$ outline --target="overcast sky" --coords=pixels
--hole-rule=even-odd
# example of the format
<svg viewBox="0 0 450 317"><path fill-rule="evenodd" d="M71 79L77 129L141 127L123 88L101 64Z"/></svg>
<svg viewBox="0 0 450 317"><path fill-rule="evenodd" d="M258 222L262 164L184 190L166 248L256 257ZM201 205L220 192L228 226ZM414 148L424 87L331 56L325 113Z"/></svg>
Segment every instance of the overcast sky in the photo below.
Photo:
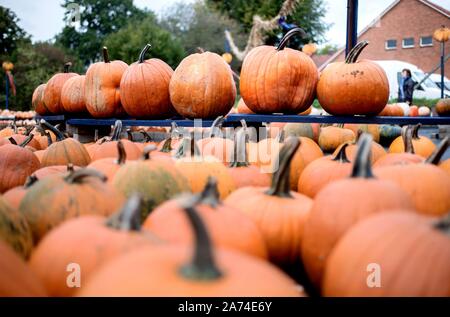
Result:
<svg viewBox="0 0 450 317"><path fill-rule="evenodd" d="M52 39L63 27L63 17L64 11L60 4L63 0L41 0L37 1L23 0L0 0L0 5L10 8L16 13L20 20L20 24L32 37L33 41L42 41ZM346 6L347 0L325 0L328 9L326 19L324 20L334 24L326 35L330 43L341 45L345 44L346 18ZM374 19L395 0L360 0L359 15L360 15L359 26L360 30L370 23ZM142 8L146 7L158 13L167 6L180 1L185 2L191 2L194 0L133 0L137 6ZM433 0L433 2L450 10L450 0Z"/></svg>

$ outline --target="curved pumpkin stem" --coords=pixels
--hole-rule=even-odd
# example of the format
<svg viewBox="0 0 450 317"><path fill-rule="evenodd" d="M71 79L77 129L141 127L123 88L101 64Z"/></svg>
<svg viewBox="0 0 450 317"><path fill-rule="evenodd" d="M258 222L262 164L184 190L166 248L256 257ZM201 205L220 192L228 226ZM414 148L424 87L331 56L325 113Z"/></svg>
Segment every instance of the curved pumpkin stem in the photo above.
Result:
<svg viewBox="0 0 450 317"><path fill-rule="evenodd" d="M196 49L199 54L205 53L205 52L204 48L200 47L197 47Z"/></svg>
<svg viewBox="0 0 450 317"><path fill-rule="evenodd" d="M23 148L29 144L34 137L33 133L32 135L31 133L21 144L17 144L16 140L12 137L9 137L8 139L11 144L16 145L17 145Z"/></svg>
<svg viewBox="0 0 450 317"><path fill-rule="evenodd" d="M210 237L208 233L205 225L195 208L197 200L191 197L181 202L182 206L194 232L195 240L195 248L193 257L190 263L184 265L180 268L179 272L182 277L193 280L215 280L219 278L224 274L218 269L214 259L213 248Z"/></svg>
<svg viewBox="0 0 450 317"><path fill-rule="evenodd" d="M242 128L236 133L234 145L234 157L233 162L230 163L229 167L232 168L248 167L250 165L248 161L247 146L246 148L247 142L247 136L246 129Z"/></svg>
<svg viewBox="0 0 450 317"><path fill-rule="evenodd" d="M64 73L69 73L70 68L72 65L72 63L71 62L67 62L66 64L65 62L64 69Z"/></svg>
<svg viewBox="0 0 450 317"><path fill-rule="evenodd" d="M200 194L198 203L206 204L214 208L216 208L220 203L220 192L219 194L217 179L213 177L209 176L206 184L203 190Z"/></svg>
<svg viewBox="0 0 450 317"><path fill-rule="evenodd" d="M150 144L143 149L143 153L142 158L144 160L150 160L151 158L150 156L151 152L155 151L158 148L155 145L151 144Z"/></svg>
<svg viewBox="0 0 450 317"><path fill-rule="evenodd" d="M122 141L120 139L117 143L118 156L117 163L119 165L121 165L125 164L127 157L127 155Z"/></svg>
<svg viewBox="0 0 450 317"><path fill-rule="evenodd" d="M404 126L402 129L401 134L404 145L405 153L415 154L415 152L412 140L412 131L410 126Z"/></svg>
<svg viewBox="0 0 450 317"><path fill-rule="evenodd" d="M193 157L200 156L200 150L193 137L187 137L183 139L181 144L178 148L175 155L175 158L179 159L185 157Z"/></svg>
<svg viewBox="0 0 450 317"><path fill-rule="evenodd" d="M291 37L292 37L295 35L300 35L302 39L307 37L307 35L306 33L302 28L298 27L291 30L285 34L277 48L276 47L277 51L283 51L286 46Z"/></svg>
<svg viewBox="0 0 450 317"><path fill-rule="evenodd" d="M339 149L335 156L332 160L335 161L337 161L341 163L350 163L350 161L347 156L346 151L347 147L353 142L347 142L343 144L342 144Z"/></svg>
<svg viewBox="0 0 450 317"><path fill-rule="evenodd" d="M278 169L273 175L271 187L269 189L266 193L268 195L287 198L292 198L290 187L290 172L291 162L297 150L301 144L300 139L291 137L286 140L285 144L280 151L279 156L279 164Z"/></svg>
<svg viewBox="0 0 450 317"><path fill-rule="evenodd" d="M121 120L116 120L113 128L112 133L111 141L117 141L119 140L122 133L122 131L123 125Z"/></svg>
<svg viewBox="0 0 450 317"><path fill-rule="evenodd" d="M37 182L38 180L37 176L33 174L29 176L28 176L24 184L24 188L27 189Z"/></svg>
<svg viewBox="0 0 450 317"><path fill-rule="evenodd" d="M123 231L141 231L141 217L142 199L138 194L134 194L129 198L121 209L121 210L109 217L106 221L105 225L112 229Z"/></svg>
<svg viewBox="0 0 450 317"><path fill-rule="evenodd" d="M165 140L165 141L160 151L160 152L165 153L170 153L173 149L171 144L172 142L172 138L170 135L169 138Z"/></svg>
<svg viewBox="0 0 450 317"><path fill-rule="evenodd" d="M354 161L353 168L351 176L353 178L374 178L371 167L371 158L372 138L372 134L364 133L361 137L358 143L358 148L356 156Z"/></svg>
<svg viewBox="0 0 450 317"><path fill-rule="evenodd" d="M350 52L348 56L345 61L347 64L356 63L359 57L362 52L369 44L369 42L367 41L363 41L359 43L350 51Z"/></svg>
<svg viewBox="0 0 450 317"><path fill-rule="evenodd" d="M432 154L425 162L429 164L438 165L440 162L443 156L447 150L449 146L449 138L448 136L444 138L444 139L438 146Z"/></svg>
<svg viewBox="0 0 450 317"><path fill-rule="evenodd" d="M55 134L57 142L58 141L62 141L66 139L66 138L63 133L47 122L43 119L41 119L40 123L44 130L49 130Z"/></svg>
<svg viewBox="0 0 450 317"><path fill-rule="evenodd" d="M71 172L67 177L66 175L65 180L67 183L74 184L81 183L85 180L84 179L89 177L93 177L97 178L102 181L105 182L107 181L107 177L105 175L98 171L93 169L84 168Z"/></svg>
<svg viewBox="0 0 450 317"><path fill-rule="evenodd" d="M281 129L277 135L275 139L275 141L279 143L283 143L285 139L285 133L284 129Z"/></svg>
<svg viewBox="0 0 450 317"><path fill-rule="evenodd" d="M412 129L412 139L416 139L414 140L420 139L419 135L419 131L422 125L420 122L419 124L415 125Z"/></svg>
<svg viewBox="0 0 450 317"><path fill-rule="evenodd" d="M209 138L212 138L218 136L216 135L220 135L221 129L225 120L224 116L220 116L215 119L210 128Z"/></svg>
<svg viewBox="0 0 450 317"><path fill-rule="evenodd" d="M152 44L146 44L146 45L141 52L139 56L138 63L144 63L145 61L145 56L146 54L152 46L150 45Z"/></svg>
<svg viewBox="0 0 450 317"><path fill-rule="evenodd" d="M72 173L75 171L74 166L72 163L68 163L67 166L67 172Z"/></svg>
<svg viewBox="0 0 450 317"><path fill-rule="evenodd" d="M50 146L53 142L52 138L51 137L50 133L46 132L39 123L35 125L36 130L43 136L46 136L47 138L48 146Z"/></svg>
<svg viewBox="0 0 450 317"><path fill-rule="evenodd" d="M102 49L102 51L103 59L104 63L110 63L109 55L108 50L106 46L105 45Z"/></svg>
<svg viewBox="0 0 450 317"><path fill-rule="evenodd" d="M436 222L434 223L433 227L441 232L450 236L450 213L448 213L448 214Z"/></svg>
<svg viewBox="0 0 450 317"><path fill-rule="evenodd" d="M13 137L9 137L8 139L10 143L14 145L18 145L16 141Z"/></svg>

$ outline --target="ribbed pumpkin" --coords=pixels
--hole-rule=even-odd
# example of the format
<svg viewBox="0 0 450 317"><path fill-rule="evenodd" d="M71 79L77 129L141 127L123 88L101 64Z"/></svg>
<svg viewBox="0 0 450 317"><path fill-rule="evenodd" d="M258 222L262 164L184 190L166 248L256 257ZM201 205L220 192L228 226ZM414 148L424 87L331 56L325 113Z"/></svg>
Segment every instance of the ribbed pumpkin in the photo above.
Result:
<svg viewBox="0 0 450 317"><path fill-rule="evenodd" d="M62 107L66 113L83 113L87 112L85 102L84 92L85 80L85 75L81 75L79 76L75 76L67 80L62 88L61 97L61 101Z"/></svg>
<svg viewBox="0 0 450 317"><path fill-rule="evenodd" d="M37 157L30 150L23 148L33 136L31 134L25 142L20 145L7 144L0 146L0 194L14 187L19 186L24 184L28 176L29 176L40 167L40 163Z"/></svg>
<svg viewBox="0 0 450 317"><path fill-rule="evenodd" d="M152 46L148 43L142 51L137 62L129 66L123 75L120 84L120 97L122 105L126 112L131 116L139 118L167 118L177 113L171 104L169 92L169 85L173 72L171 67L161 60L156 58L145 60L145 55Z"/></svg>
<svg viewBox="0 0 450 317"><path fill-rule="evenodd" d="M106 177L93 170L85 169L77 170L66 175L57 175L42 179L33 186L29 188L20 206L20 210L27 220L33 233L34 243L37 244L47 232L61 223L69 219L83 215L109 215L115 211L124 201L124 196L109 185L105 183Z"/></svg>
<svg viewBox="0 0 450 317"><path fill-rule="evenodd" d="M98 271L83 287L77 295L82 296L176 296L189 297L206 296L215 297L238 296L260 296L264 297L279 296L300 296L305 294L297 288L294 281L279 270L265 261L236 252L213 247L205 225L192 203L183 203L184 209L193 229L195 238L195 245L189 246L172 244L158 248L150 247L143 247L111 261Z"/></svg>
<svg viewBox="0 0 450 317"><path fill-rule="evenodd" d="M189 192L189 184L187 180L179 170L175 168L171 163L161 159L154 159L150 157L150 152L156 148L153 146L148 146L144 151L142 159L134 161L129 161L122 166L115 174L112 183L114 187L128 198L137 193L142 197L143 203L141 215L143 221L153 209L165 201L170 199L179 194L185 192Z"/></svg>
<svg viewBox="0 0 450 317"><path fill-rule="evenodd" d="M205 119L210 118L215 118L222 115L226 115L234 105L236 97L236 88L230 67L218 54L209 52L199 53L193 54L185 58L176 69L171 79L169 89L171 102L178 113L184 117L192 119L199 118Z"/></svg>
<svg viewBox="0 0 450 317"><path fill-rule="evenodd" d="M120 139L117 143L117 148L118 154L117 158L105 158L96 160L90 163L87 167L96 170L100 172L107 177L108 181L112 181L115 175L122 165L126 164L127 155L122 141Z"/></svg>
<svg viewBox="0 0 450 317"><path fill-rule="evenodd" d="M91 159L88 152L82 144L76 140L72 138L67 138L59 131L54 127L42 120L41 123L45 129L49 129L51 131L56 135L57 141L49 146L45 151L42 158L41 163L41 167L56 165L64 165L71 164L82 167L86 166L90 163Z"/></svg>
<svg viewBox="0 0 450 317"><path fill-rule="evenodd" d="M195 201L197 210L205 225L211 235L211 239L215 246L226 248L242 252L263 259L267 259L267 249L261 233L253 221L244 214L233 207L223 204L219 199L219 195L217 187L217 180L210 178L202 193L188 197L183 197L183 199L191 199ZM192 245L194 242L194 236L191 228L178 199L167 202L158 207L148 216L143 225L143 227L150 230L163 240L174 243Z"/></svg>
<svg viewBox="0 0 450 317"><path fill-rule="evenodd" d="M232 162L234 154L234 144L232 140L226 138L223 134L221 130L221 126L224 120L224 116L219 116L213 123L209 131L209 136L205 138L198 140L197 144L200 150L202 156L212 156L217 158L217 159L225 164Z"/></svg>
<svg viewBox="0 0 450 317"><path fill-rule="evenodd" d="M317 88L317 96L321 105L326 112L335 115L376 115L382 111L389 99L389 83L385 72L379 65L372 61L368 60L362 60L358 61L358 57L369 43L365 41L360 43L353 48L344 62L338 62L330 64L322 71Z"/></svg>
<svg viewBox="0 0 450 317"><path fill-rule="evenodd" d="M381 297L423 297L427 296L444 297L450 296L450 238L450 217L438 220L406 212L383 213L372 217L354 226L339 242L333 250L328 259L324 277L323 292L324 296ZM368 282L374 268L367 267L372 263L379 265L381 281L381 287L368 287Z"/></svg>
<svg viewBox="0 0 450 317"><path fill-rule="evenodd" d="M10 189L4 193L3 194L3 199L12 207L18 210L20 206L20 204L26 193L28 188L29 188L35 183L39 180L38 179L33 173L33 175L29 176L23 186L18 186Z"/></svg>
<svg viewBox="0 0 450 317"><path fill-rule="evenodd" d="M387 154L384 148L379 144L374 141L372 141L371 158L371 164L373 164L387 155ZM357 140L358 142L360 136L364 133L361 129L357 133L357 137L356 141L351 143L345 148L346 154L350 161L353 161L356 154L358 148L357 144ZM340 148L336 149L335 154L337 154L339 150L339 149Z"/></svg>
<svg viewBox="0 0 450 317"><path fill-rule="evenodd" d="M318 143L324 152L333 152L341 145L346 142L355 141L356 136L351 129L345 129L341 127L333 126L329 126L321 129L321 132L319 138Z"/></svg>
<svg viewBox="0 0 450 317"><path fill-rule="evenodd" d="M50 113L50 112L46 105L45 106L44 97L44 93L46 86L46 84L40 84L34 91L32 97L32 108L37 114L41 115L45 115Z"/></svg>
<svg viewBox="0 0 450 317"><path fill-rule="evenodd" d="M33 245L32 232L24 216L16 209L12 208L0 195L0 239L8 244L19 254L24 258L27 258L31 252Z"/></svg>
<svg viewBox="0 0 450 317"><path fill-rule="evenodd" d="M18 256L5 242L0 241L0 255L1 253L0 262L0 297L40 297L47 296L46 292L41 282L34 274L27 265L25 261Z"/></svg>
<svg viewBox="0 0 450 317"><path fill-rule="evenodd" d="M236 113L241 114L256 114L244 103L246 102L242 99L244 98L240 98L236 109Z"/></svg>
<svg viewBox="0 0 450 317"><path fill-rule="evenodd" d="M89 150L92 161L107 158L117 158L119 153L118 152L117 142L121 139L124 149L129 160L134 160L138 159L141 155L141 151L133 142L126 139L122 139L121 138L122 128L122 123L120 120L116 120L115 124L113 129L111 138L99 144L95 147Z"/></svg>
<svg viewBox="0 0 450 317"><path fill-rule="evenodd" d="M67 80L68 80L72 77L79 75L75 73L69 73L69 69L72 63L66 63L64 67L64 73L59 73L55 75L48 81L44 90L43 99L43 103L49 111L50 113L55 114L60 114L64 112L64 109L61 102L61 95L62 89Z"/></svg>
<svg viewBox="0 0 450 317"><path fill-rule="evenodd" d="M331 183L319 192L315 199L309 216L306 222L301 249L303 263L310 279L315 286L320 289L323 273L328 256L337 242L351 226L360 221L377 213L397 209L415 210L409 195L393 182L377 179L373 177L370 164L370 157L372 137L368 134L363 134L360 139L358 152L353 165L352 177Z"/></svg>
<svg viewBox="0 0 450 317"><path fill-rule="evenodd" d="M126 70L128 66L122 61L110 61L109 58L107 48L103 46L103 62L98 62L90 65L86 73L84 93L86 107L90 114L96 118L123 116L124 112L120 100L120 82L123 74Z"/></svg>
<svg viewBox="0 0 450 317"><path fill-rule="evenodd" d="M249 109L256 113L276 113L297 114L308 109L311 105L314 99L318 78L318 70L311 58L303 52L285 47L292 36L299 34L304 37L306 36L305 32L299 28L295 28L287 33L277 47L265 45L254 48L247 55L244 60L241 71L240 82L240 92L242 97Z"/></svg>
<svg viewBox="0 0 450 317"><path fill-rule="evenodd" d="M419 155L427 159L433 152L436 148L436 145L428 138L424 136L420 136L418 135L421 124L418 124L412 128L412 143L414 148L415 154ZM404 142L402 138L403 137L399 137L393 141L389 148L389 153L401 153L405 152Z"/></svg>
<svg viewBox="0 0 450 317"><path fill-rule="evenodd" d="M300 144L299 138L289 138L280 152L279 165L278 169L273 175L272 183L270 188L252 187L248 187L239 189L234 192L225 200L225 204L235 207L248 215L256 224L262 233L268 249L270 261L282 266L288 266L297 262L300 258L300 247L303 237L304 223L309 214L312 203L311 199L303 195L290 191L290 174L291 162Z"/></svg>
<svg viewBox="0 0 450 317"><path fill-rule="evenodd" d="M448 147L448 136L430 157L423 163L416 164L384 166L375 169L375 173L377 177L395 182L405 191L410 195L414 203L415 207L419 212L434 216L441 216L447 213L450 209L450 176L443 170L435 165L439 164L439 159Z"/></svg>
<svg viewBox="0 0 450 317"><path fill-rule="evenodd" d="M351 143L344 143L333 156L327 156L316 160L312 162L304 169L299 178L298 189L299 192L309 197L313 198L326 186L330 183L340 179L342 179L350 175L352 167L350 162L347 157L346 149Z"/></svg>
<svg viewBox="0 0 450 317"><path fill-rule="evenodd" d="M72 296L77 289L67 287L66 281L68 273L67 268L68 263L76 263L81 267L82 284L105 263L140 246L157 244L160 240L148 232L139 230L141 226L140 211L140 199L135 195L118 212L107 218L99 215L88 215L66 221L46 235L32 253L29 263L30 268L41 280L50 296Z"/></svg>

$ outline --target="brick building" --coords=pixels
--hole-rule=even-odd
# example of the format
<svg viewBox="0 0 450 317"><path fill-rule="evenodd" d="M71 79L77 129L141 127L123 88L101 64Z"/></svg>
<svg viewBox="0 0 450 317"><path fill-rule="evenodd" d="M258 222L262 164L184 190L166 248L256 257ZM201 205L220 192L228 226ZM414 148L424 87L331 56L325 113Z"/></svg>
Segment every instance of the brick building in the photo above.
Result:
<svg viewBox="0 0 450 317"><path fill-rule="evenodd" d="M376 19L359 34L357 41L368 40L370 44L361 55L361 59L382 60L398 60L410 63L416 65L426 73L430 72L439 65L441 53L441 44L434 40L432 36L435 30L444 25L450 28L450 12L428 0L396 0ZM320 66L321 70L329 63L337 61L343 61L345 57L345 48L342 48ZM447 59L445 73L447 78L450 78L450 63ZM445 45L446 55L450 54L450 40ZM440 73L440 69L436 72Z"/></svg>

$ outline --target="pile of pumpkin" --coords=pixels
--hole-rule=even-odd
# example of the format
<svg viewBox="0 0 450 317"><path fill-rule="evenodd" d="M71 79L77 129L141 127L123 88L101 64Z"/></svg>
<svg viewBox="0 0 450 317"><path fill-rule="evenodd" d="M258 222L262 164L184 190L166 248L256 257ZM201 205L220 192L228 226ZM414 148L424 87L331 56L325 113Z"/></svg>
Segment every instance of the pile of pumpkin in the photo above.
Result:
<svg viewBox="0 0 450 317"><path fill-rule="evenodd" d="M405 127L400 137L393 142L388 153L375 141L376 133L365 126L357 127L357 133L345 128L332 126L322 128L317 141L335 153L325 156L313 137L299 137L291 126L271 127L273 136L255 143L253 133L243 122L231 138L224 138L219 117L203 139L196 140L196 131L178 131L162 142L137 143L123 137L121 121L116 122L112 135L91 144L82 144L43 120L26 135L12 134L1 139L0 162L0 296L301 296L318 294L328 296L449 296L450 256L450 160L439 162L449 143L448 137L437 147L427 138L416 135L418 127ZM377 264L381 271L381 287L370 287L367 282L372 264ZM350 135L349 139L334 140L337 128Z"/></svg>

